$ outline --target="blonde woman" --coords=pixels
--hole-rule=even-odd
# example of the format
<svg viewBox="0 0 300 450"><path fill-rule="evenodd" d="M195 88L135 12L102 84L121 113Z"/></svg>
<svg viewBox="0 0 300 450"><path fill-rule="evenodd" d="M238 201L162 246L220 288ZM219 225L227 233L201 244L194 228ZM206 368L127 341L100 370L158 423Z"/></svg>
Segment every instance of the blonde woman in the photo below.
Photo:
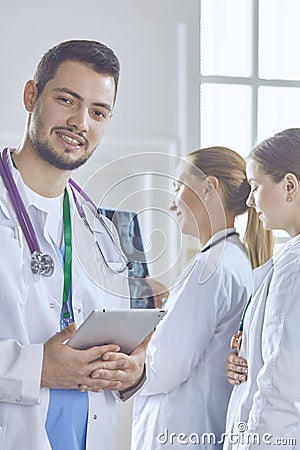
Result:
<svg viewBox="0 0 300 450"><path fill-rule="evenodd" d="M269 230L278 229L286 231L291 239L263 266L255 271L254 295L245 313L241 347L237 349L238 354L230 354L227 364L227 376L230 383L236 385L232 394L228 411L227 427L228 437L224 449L257 450L284 448L291 450L300 447L300 390L299 386L300 368L300 235L300 129L287 129L262 142L251 151L247 165L247 175L251 190L247 203L254 208L265 229Z"/></svg>
<svg viewBox="0 0 300 450"><path fill-rule="evenodd" d="M234 227L235 218L247 211L246 201L250 190L246 177L244 159L232 150L220 147L197 150L190 154L179 164L177 180L175 184L175 197L169 208L174 212L183 233L198 237L201 250L185 269L183 274L172 289L166 305L168 312L164 320L157 328L148 347L146 365L147 381L141 393L135 401L133 425L132 450L147 450L189 448L211 448L210 438L203 433L215 433L212 437L216 449L221 447L217 442L225 428L226 409L231 389L223 373L231 335L238 325L242 311L250 295L252 287L252 268L245 249ZM257 244L250 229L259 225L253 221L253 212L249 210L246 246L254 267L266 260L269 251L263 252L264 246L261 242L261 253L257 249Z"/></svg>

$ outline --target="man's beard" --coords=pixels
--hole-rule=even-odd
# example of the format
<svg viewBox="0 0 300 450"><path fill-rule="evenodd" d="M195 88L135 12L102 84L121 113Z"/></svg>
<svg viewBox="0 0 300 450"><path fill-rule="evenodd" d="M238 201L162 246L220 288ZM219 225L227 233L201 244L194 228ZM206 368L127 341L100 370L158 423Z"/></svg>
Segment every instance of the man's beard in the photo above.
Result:
<svg viewBox="0 0 300 450"><path fill-rule="evenodd" d="M78 168L84 164L90 157L94 153L95 149L94 147L93 151L84 153L81 157L75 160L72 160L67 157L68 153L68 148L62 153L56 153L47 140L40 137L37 130L42 130L43 126L42 122L37 114L32 118L34 124L29 133L29 137L32 145L37 155L43 160L47 162L51 165L61 170L72 171Z"/></svg>
<svg viewBox="0 0 300 450"><path fill-rule="evenodd" d="M72 161L67 159L66 156L67 150L62 154L58 154L52 149L47 141L43 141L39 140L36 136L31 136L31 142L33 147L36 152L40 157L42 159L47 162L51 165L59 169L69 171L75 170L81 166L90 158L91 154L84 154L78 159Z"/></svg>

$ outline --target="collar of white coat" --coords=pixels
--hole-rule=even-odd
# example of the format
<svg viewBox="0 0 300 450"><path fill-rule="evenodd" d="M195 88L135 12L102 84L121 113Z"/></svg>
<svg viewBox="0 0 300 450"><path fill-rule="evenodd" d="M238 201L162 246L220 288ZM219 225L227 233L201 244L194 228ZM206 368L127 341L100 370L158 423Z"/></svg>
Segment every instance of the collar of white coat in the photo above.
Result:
<svg viewBox="0 0 300 450"><path fill-rule="evenodd" d="M40 208L34 203L33 199L30 195L29 191L26 186L20 173L13 165L11 155L8 159L9 167L25 207L27 209L32 206L37 210L39 210L45 221L47 217L47 212ZM4 185L3 181L0 177L3 188L1 191L0 200L1 208L4 214L8 218L16 218L17 216L13 206L8 192ZM75 204L70 186L68 184L67 189L69 195L71 212L75 209ZM15 150L9 149L10 155Z"/></svg>
<svg viewBox="0 0 300 450"><path fill-rule="evenodd" d="M233 232L236 233L236 229L232 227L233 228L229 228L223 229L215 233L205 244L201 250L202 252L204 251L212 245L212 244L220 239L224 238L225 241L227 235ZM237 237L237 236L238 235L234 236ZM222 240L221 242L223 242Z"/></svg>
<svg viewBox="0 0 300 450"><path fill-rule="evenodd" d="M255 269L253 273L254 275L254 293L256 290L266 278L268 274L276 263L280 260L283 255L292 250L300 251L300 234L291 239L278 250L272 258L262 265Z"/></svg>
<svg viewBox="0 0 300 450"><path fill-rule="evenodd" d="M277 264L275 263L280 259L283 254L292 250L300 250L300 236L299 234L292 238L291 238L277 251L273 257L273 264Z"/></svg>
<svg viewBox="0 0 300 450"><path fill-rule="evenodd" d="M195 260L201 260L201 269L199 273L198 282L201 284L206 282L213 274L217 268L225 248L226 243L230 238L230 242L238 243L240 242L237 235L231 236L227 240L226 236L231 233L236 233L235 228L228 228L219 231L214 234L204 246L200 252L196 255ZM235 238L235 240L231 240L231 238Z"/></svg>

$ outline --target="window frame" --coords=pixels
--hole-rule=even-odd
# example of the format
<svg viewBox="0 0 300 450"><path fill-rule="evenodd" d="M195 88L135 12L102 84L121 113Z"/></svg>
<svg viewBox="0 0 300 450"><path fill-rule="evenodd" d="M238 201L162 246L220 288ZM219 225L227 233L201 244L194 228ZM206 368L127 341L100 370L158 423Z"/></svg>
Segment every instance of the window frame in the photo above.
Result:
<svg viewBox="0 0 300 450"><path fill-rule="evenodd" d="M200 0L200 15L199 19L200 27L200 40L199 44L200 54L199 81L199 94L201 89L202 84L227 84L244 85L249 86L251 93L251 128L250 132L251 142L251 146L253 146L257 143L258 135L258 91L260 87L292 87L300 88L300 80L269 79L261 78L259 76L259 0L252 0L251 5L252 42L252 52L251 59L252 75L248 77L243 77L220 75L203 75L201 72L201 53L202 49L201 44L201 11L203 1L209 1L207 0ZM201 142L201 126L202 120L201 101L200 103L200 144Z"/></svg>

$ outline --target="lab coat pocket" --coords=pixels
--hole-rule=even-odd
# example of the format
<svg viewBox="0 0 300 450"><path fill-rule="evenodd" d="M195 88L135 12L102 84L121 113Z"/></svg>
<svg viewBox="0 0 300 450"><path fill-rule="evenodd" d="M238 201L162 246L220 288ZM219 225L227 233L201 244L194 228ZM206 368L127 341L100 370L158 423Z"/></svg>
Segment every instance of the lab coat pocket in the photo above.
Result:
<svg viewBox="0 0 300 450"><path fill-rule="evenodd" d="M4 442L6 427L4 425L0 425L0 450L5 449Z"/></svg>
<svg viewBox="0 0 300 450"><path fill-rule="evenodd" d="M30 266L31 264L30 252L27 244L23 242L22 237L17 227L11 228L0 226L1 253L6 257L0 258L1 286L1 296L12 295L12 293L16 294L22 292L27 291L27 286L32 277Z"/></svg>
<svg viewBox="0 0 300 450"><path fill-rule="evenodd" d="M23 235L21 230L20 227L9 228L9 227L0 226L0 230L1 244L2 249L9 249L12 251L18 251L20 252L23 248L24 246ZM8 256L10 255L5 255Z"/></svg>

